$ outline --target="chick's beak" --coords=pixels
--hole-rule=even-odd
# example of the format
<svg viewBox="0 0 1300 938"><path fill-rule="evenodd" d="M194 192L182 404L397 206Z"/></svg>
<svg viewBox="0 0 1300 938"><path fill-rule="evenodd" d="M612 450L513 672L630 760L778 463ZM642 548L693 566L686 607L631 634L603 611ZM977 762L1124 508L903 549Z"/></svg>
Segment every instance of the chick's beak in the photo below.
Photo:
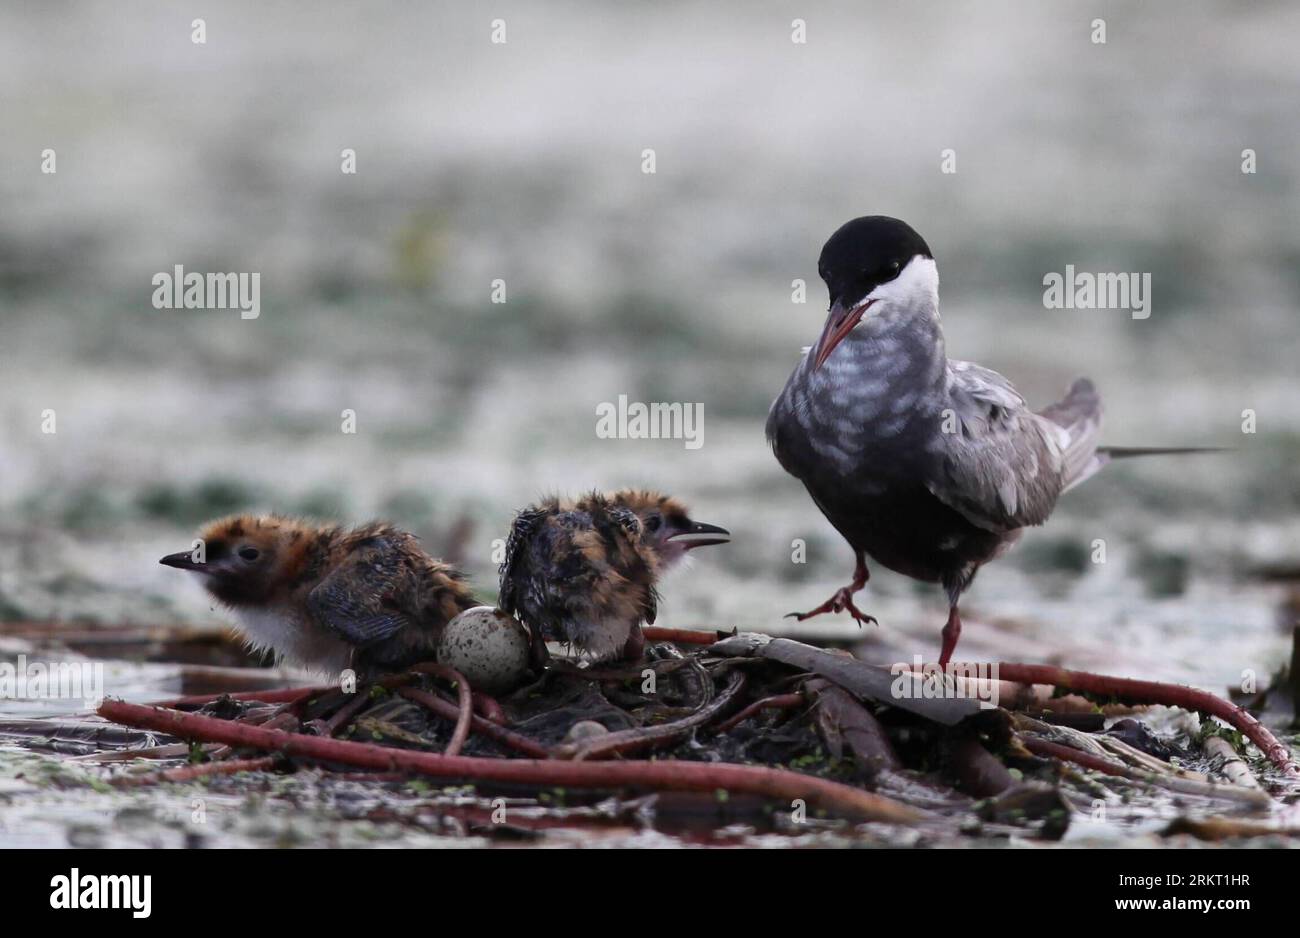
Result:
<svg viewBox="0 0 1300 938"><path fill-rule="evenodd" d="M814 370L819 369L837 346L857 325L869 307L875 303L876 299L866 299L847 309L840 299L836 299L830 309L826 323L815 347Z"/></svg>
<svg viewBox="0 0 1300 938"><path fill-rule="evenodd" d="M206 565L194 562L191 551L184 551L165 556L160 559L159 563L167 566L185 570L203 570Z"/></svg>
<svg viewBox="0 0 1300 938"><path fill-rule="evenodd" d="M674 534L667 538L668 541L683 544L688 550L696 547L729 543L730 537L730 532L720 526L699 522L692 522L686 530Z"/></svg>

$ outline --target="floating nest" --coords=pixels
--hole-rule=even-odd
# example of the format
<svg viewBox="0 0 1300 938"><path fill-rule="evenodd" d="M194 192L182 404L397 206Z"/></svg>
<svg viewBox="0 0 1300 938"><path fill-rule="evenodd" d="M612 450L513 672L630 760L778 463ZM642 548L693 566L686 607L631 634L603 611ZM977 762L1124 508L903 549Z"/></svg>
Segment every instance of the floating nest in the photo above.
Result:
<svg viewBox="0 0 1300 938"><path fill-rule="evenodd" d="M1190 688L1028 665L1001 665L946 672L876 667L837 651L750 633L733 635L650 629L646 658L630 666L585 666L559 658L531 683L498 700L475 693L458 673L432 663L347 694L339 688L304 688L180 699L149 707L109 700L98 711L110 721L158 734L162 748L189 739L190 764L144 775L119 771L113 784L136 786L258 771L291 772L305 764L352 779L399 787L432 778L462 798L468 784L478 798L510 797L512 818L494 818L482 830L517 835L520 812L536 821L547 812L613 802L664 822L681 815L714 827L741 821L758 829L798 831L820 826L891 825L918 838L970 835L1059 839L1074 820L1178 818L1167 830L1217 838L1283 833L1273 808L1300 793L1288 750L1241 706ZM1281 678L1272 691L1273 708L1291 693ZM1198 723L1192 712L1214 717Z"/></svg>

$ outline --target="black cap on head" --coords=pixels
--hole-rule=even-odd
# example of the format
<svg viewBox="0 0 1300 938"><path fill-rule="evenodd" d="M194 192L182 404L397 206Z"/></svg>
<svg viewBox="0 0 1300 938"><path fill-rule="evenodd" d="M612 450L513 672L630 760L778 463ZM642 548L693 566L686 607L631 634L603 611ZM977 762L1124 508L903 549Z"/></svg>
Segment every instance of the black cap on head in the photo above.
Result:
<svg viewBox="0 0 1300 938"><path fill-rule="evenodd" d="M857 299L870 293L877 285L894 279L914 256L934 257L924 239L910 226L901 220L887 216L864 216L845 223L826 242L819 258L819 274L828 286L832 303L837 299Z"/></svg>

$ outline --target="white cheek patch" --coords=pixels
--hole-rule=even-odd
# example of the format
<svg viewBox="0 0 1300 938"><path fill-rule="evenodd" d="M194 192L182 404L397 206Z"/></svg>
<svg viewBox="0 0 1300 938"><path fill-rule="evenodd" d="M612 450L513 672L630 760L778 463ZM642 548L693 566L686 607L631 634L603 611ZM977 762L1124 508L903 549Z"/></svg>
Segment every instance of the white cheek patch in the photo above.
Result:
<svg viewBox="0 0 1300 938"><path fill-rule="evenodd" d="M916 255L895 279L877 286L868 296L879 301L883 312L889 309L909 309L919 305L937 306L938 296L938 282L937 265L933 259Z"/></svg>

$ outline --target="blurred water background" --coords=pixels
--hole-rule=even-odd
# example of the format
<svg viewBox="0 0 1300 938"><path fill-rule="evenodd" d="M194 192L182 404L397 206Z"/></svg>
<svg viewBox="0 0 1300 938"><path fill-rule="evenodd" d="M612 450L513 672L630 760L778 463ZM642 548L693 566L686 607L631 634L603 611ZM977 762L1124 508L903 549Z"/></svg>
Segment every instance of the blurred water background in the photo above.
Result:
<svg viewBox="0 0 1300 938"><path fill-rule="evenodd" d="M198 10L144 2L6 4L0 25L0 619L223 626L226 616L157 557L187 546L199 521L233 510L277 510L352 521L383 514L443 549L458 530L465 564L487 601L496 593L492 541L506 534L513 511L543 494L636 484L663 488L735 535L667 584L660 622L862 639L873 660L935 654L945 610L940 592L877 568L860 604L883 624L862 634L843 616L792 626L781 615L822 602L851 572L850 552L772 457L762 435L766 409L825 316L815 260L823 240L845 219L875 212L904 217L926 237L939 259L949 353L999 369L1042 405L1084 373L1103 390L1111 444L1229 444L1232 454L1116 467L1064 498L1050 524L981 575L969 596L963 651L1222 687L1285 662L1300 554L1300 410L1295 377L1300 299L1298 6L1285 3L648 3L348 4L222 3ZM1043 309L1042 276L1069 263L1081 270L1151 272L1153 314ZM260 272L261 312L153 309L151 277L180 263L189 270ZM704 442L598 439L596 406L619 398L704 404ZM206 16L207 44L191 43L192 16ZM808 303L791 303L793 279L809 281ZM792 18L807 20L807 44L791 43ZM340 173L342 149L356 149L357 174ZM57 174L39 172L44 148L57 151ZM507 21L507 43L490 42L493 17ZM1258 174L1240 172L1244 148L1258 153ZM1107 43L1090 42L1095 17L1107 20ZM939 172L943 149L955 150L957 173ZM1241 433L1244 409L1257 412L1258 433ZM642 149L655 149L657 173L642 173ZM356 411L357 433L340 432L343 410ZM807 541L807 563L791 562L793 540ZM57 413L57 434L41 433L44 410ZM1092 563L1093 540L1105 540L1107 563ZM499 277L509 302L489 301Z"/></svg>

